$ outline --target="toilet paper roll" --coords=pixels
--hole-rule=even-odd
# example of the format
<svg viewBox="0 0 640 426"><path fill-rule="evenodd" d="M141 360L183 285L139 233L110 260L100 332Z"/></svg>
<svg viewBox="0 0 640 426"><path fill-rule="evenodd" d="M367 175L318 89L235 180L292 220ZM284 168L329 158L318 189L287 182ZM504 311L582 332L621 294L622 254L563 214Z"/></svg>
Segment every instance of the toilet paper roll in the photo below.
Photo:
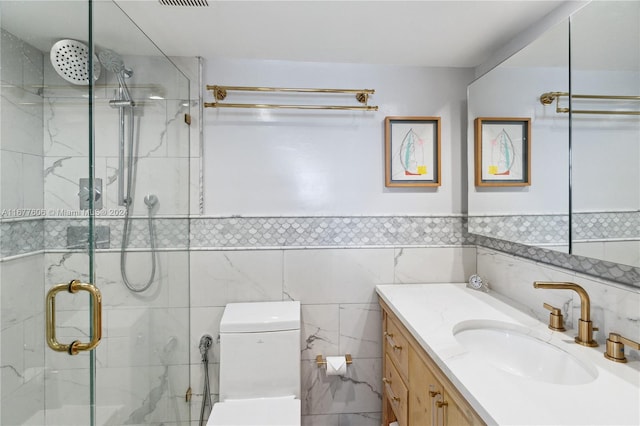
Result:
<svg viewBox="0 0 640 426"><path fill-rule="evenodd" d="M326 374L329 376L342 376L346 374L347 367L346 358L343 356L328 356L326 359L327 362L326 367Z"/></svg>

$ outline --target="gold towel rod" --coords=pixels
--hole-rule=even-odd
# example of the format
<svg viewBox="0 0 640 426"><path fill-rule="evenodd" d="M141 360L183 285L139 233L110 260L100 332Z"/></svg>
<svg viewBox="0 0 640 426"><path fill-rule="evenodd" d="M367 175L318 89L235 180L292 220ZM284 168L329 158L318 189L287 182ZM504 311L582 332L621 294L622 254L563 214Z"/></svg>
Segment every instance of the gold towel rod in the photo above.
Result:
<svg viewBox="0 0 640 426"><path fill-rule="evenodd" d="M367 105L369 95L374 94L376 90L368 89L341 89L319 88L288 88L266 87L230 86L207 85L206 89L212 91L216 102L208 102L204 103L204 107L219 108L252 108L275 109L295 109L318 110L352 110L377 111L379 107ZM297 105L275 104L254 104L232 103L224 103L218 102L225 99L228 91L269 92L300 93L344 94L355 94L356 100L364 105L360 106L326 105Z"/></svg>
<svg viewBox="0 0 640 426"><path fill-rule="evenodd" d="M561 97L569 97L569 92L545 92L540 97L540 102L544 105L549 105L556 101L556 113L569 113L570 111L574 114L592 114L615 115L640 115L640 111L628 110L577 110L575 109L571 110L567 107L560 107L559 103ZM640 101L640 96L601 95L584 95L576 94L571 96L571 98L576 99L610 100L617 101Z"/></svg>

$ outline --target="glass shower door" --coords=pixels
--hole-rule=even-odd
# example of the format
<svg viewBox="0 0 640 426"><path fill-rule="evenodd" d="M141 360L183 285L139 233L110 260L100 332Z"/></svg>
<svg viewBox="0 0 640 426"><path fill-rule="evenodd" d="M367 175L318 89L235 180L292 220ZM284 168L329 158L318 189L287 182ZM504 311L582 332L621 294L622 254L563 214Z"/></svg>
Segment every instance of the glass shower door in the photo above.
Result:
<svg viewBox="0 0 640 426"><path fill-rule="evenodd" d="M4 425L93 425L94 391L93 384L94 353L88 350L99 332L91 327L100 324L93 308L99 308L99 298L83 291L94 287L71 282L92 283L92 220L88 212L94 208L91 188L93 169L91 148L90 61L89 2L0 2L1 37L0 54L1 105L0 110L0 209L2 213L0 228L0 298L1 320L0 345L2 370L0 423ZM55 289L46 303L46 293ZM58 351L49 349L47 341ZM64 109L69 114L57 114Z"/></svg>
<svg viewBox="0 0 640 426"><path fill-rule="evenodd" d="M88 1L0 1L2 40L0 47L0 212L0 361L2 374L0 392L0 425L181 425L190 423L189 404L184 401L189 385L189 220L189 80L113 2ZM87 292L94 287L70 284L73 280L96 286L102 297ZM102 330L102 339L94 349L92 343ZM78 349L88 349L71 356Z"/></svg>

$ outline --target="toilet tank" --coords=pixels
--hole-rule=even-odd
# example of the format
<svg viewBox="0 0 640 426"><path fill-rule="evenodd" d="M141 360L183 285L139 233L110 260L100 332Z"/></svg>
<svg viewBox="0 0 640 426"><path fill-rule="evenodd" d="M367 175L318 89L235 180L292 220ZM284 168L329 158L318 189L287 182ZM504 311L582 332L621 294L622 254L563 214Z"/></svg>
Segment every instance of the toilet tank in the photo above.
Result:
<svg viewBox="0 0 640 426"><path fill-rule="evenodd" d="M220 400L285 396L293 395L300 399L300 302L296 301L278 302L232 303L226 305L220 324L220 370L219 393Z"/></svg>

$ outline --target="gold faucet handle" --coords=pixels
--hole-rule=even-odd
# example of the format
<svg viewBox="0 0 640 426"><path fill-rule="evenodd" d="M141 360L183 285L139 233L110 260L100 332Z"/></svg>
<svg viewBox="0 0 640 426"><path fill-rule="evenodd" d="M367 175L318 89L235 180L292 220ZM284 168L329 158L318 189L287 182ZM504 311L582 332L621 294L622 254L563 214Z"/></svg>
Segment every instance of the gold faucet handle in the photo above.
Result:
<svg viewBox="0 0 640 426"><path fill-rule="evenodd" d="M608 337L606 341L606 351L604 354L605 358L617 362L626 363L627 360L624 354L624 346L625 344L636 350L640 350L640 343L636 342L624 337L617 333L610 332Z"/></svg>
<svg viewBox="0 0 640 426"><path fill-rule="evenodd" d="M547 303L543 303L544 308L550 311L549 323L548 327L552 330L557 331L566 331L566 328L564 326L563 316L560 309L553 306Z"/></svg>

